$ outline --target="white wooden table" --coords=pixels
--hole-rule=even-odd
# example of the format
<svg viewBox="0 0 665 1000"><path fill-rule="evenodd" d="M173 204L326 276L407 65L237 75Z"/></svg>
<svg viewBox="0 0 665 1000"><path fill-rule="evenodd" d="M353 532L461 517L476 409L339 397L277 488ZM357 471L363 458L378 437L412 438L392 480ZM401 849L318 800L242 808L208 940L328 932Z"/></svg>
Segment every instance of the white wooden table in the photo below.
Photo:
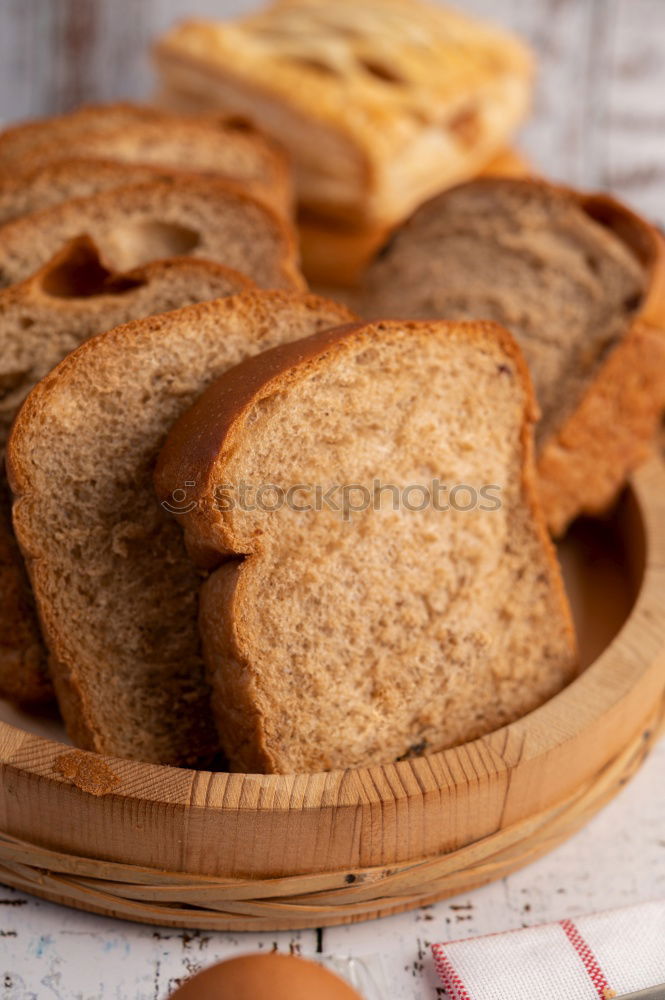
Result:
<svg viewBox="0 0 665 1000"><path fill-rule="evenodd" d="M662 742L632 784L581 833L547 857L511 877L466 896L382 921L316 932L246 935L178 932L131 925L60 908L0 887L0 994L4 1000L59 998L66 1000L161 1000L186 975L223 957L255 949L381 956L392 984L391 1000L422 1000L442 995L433 976L427 945L434 941L493 932L665 896L665 746ZM665 223L665 0L457 0L460 5L520 29L540 55L540 82L533 120L524 133L522 145L542 172L577 184L611 189L661 224ZM177 17L193 13L226 15L250 4L201 0L4 0L0 4L0 119L45 113L83 101L149 94L152 79L145 53L149 38Z"/></svg>

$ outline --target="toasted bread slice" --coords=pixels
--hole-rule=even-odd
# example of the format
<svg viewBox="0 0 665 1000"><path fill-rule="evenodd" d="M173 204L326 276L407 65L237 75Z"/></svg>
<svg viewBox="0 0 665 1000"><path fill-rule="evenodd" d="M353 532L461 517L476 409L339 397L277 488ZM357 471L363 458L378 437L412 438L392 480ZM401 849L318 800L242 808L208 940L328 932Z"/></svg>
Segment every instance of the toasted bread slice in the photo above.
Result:
<svg viewBox="0 0 665 1000"><path fill-rule="evenodd" d="M187 258L156 262L123 274L110 273L102 264L93 243L85 237L75 241L36 275L0 293L0 434L0 594L0 695L20 705L32 706L52 700L53 692L47 667L47 655L40 633L32 594L11 526L11 501L5 474L5 448L10 427L18 408L33 386L72 350L89 337L127 321L249 289L253 285L248 278L212 262Z"/></svg>
<svg viewBox="0 0 665 1000"><path fill-rule="evenodd" d="M538 180L480 179L443 194L426 204L395 232L366 274L357 309L367 317L487 319L503 323L516 336L530 368L542 416L537 428L537 460L541 492L548 523L558 535L578 513L597 514L606 510L631 471L649 448L665 404L665 269L662 239L649 224L606 196L588 196Z"/></svg>
<svg viewBox="0 0 665 1000"><path fill-rule="evenodd" d="M156 457L172 422L215 377L254 352L347 320L350 314L340 306L314 297L280 292L249 292L134 322L87 341L35 387L18 414L8 446L8 469L15 494L14 524L31 579L44 634L51 653L51 671L68 731L78 745L118 756L177 765L209 761L217 746L199 646L197 604L200 578L186 554L180 529L155 499L152 478Z"/></svg>
<svg viewBox="0 0 665 1000"><path fill-rule="evenodd" d="M163 83L162 99L206 109L213 107L248 117L282 144L293 160L298 201L320 218L345 219L358 227L389 225L401 219L432 194L476 174L508 142L528 109L531 90L532 63L526 48L512 36L445 6L407 0L281 0L267 8L231 22L191 20L172 27L157 45L156 59Z"/></svg>
<svg viewBox="0 0 665 1000"><path fill-rule="evenodd" d="M232 769L288 773L387 763L409 754L430 753L485 734L537 707L573 677L576 661L571 621L556 560L535 498L531 435L535 406L524 362L509 334L493 324L383 322L331 330L253 358L219 379L172 428L155 473L158 495L163 498L189 482L189 510L177 512L192 556L209 566L218 563L202 590L201 627L221 738Z"/></svg>
<svg viewBox="0 0 665 1000"><path fill-rule="evenodd" d="M42 177L43 168L68 160L86 160L89 175L96 173L92 161L115 162L218 176L242 183L254 195L285 215L290 214L292 199L290 171L284 154L280 148L246 122L219 115L178 115L154 108L128 104L90 105L64 115L23 123L0 132L0 206L15 182L23 183L22 175L28 175L28 183L34 185L33 172Z"/></svg>
<svg viewBox="0 0 665 1000"><path fill-rule="evenodd" d="M225 181L188 177L128 186L65 202L10 222L0 229L0 287L5 287L25 278L47 262L69 240L81 235L89 235L98 247L107 266L114 270L127 270L156 259L188 255L214 260L249 276L262 288L302 288L304 283L297 267L297 252L292 229L270 209Z"/></svg>

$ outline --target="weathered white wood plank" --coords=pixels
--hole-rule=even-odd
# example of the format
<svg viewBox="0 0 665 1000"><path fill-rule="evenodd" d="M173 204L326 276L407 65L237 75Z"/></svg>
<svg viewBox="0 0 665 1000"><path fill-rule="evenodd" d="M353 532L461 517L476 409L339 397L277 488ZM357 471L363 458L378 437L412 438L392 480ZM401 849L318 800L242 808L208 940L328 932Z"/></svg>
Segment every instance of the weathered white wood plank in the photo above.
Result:
<svg viewBox="0 0 665 1000"><path fill-rule="evenodd" d="M605 139L600 179L603 186L616 192L661 224L665 224L665 4L660 0L624 0L618 6L607 64L608 99L604 124Z"/></svg>
<svg viewBox="0 0 665 1000"><path fill-rule="evenodd" d="M582 184L586 179L585 158L588 152L587 131L587 109L595 58L590 45L597 5L591 0L512 0L496 3L491 0L467 0L464 8L515 29L529 42L537 56L537 85L532 117L523 130L519 143L529 154L535 167L554 178ZM600 0L609 4L612 0Z"/></svg>

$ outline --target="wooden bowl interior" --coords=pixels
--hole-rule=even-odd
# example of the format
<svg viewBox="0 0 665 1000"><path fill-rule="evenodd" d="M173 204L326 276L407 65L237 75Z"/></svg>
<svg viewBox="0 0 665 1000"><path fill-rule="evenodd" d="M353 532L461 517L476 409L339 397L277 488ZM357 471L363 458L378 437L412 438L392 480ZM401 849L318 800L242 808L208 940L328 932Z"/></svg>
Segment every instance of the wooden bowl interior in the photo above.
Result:
<svg viewBox="0 0 665 1000"><path fill-rule="evenodd" d="M643 523L632 491L626 490L608 517L602 520L587 518L581 518L572 525L557 547L566 587L574 618L582 668L588 667L608 647L630 615L643 580L645 561L645 537Z"/></svg>

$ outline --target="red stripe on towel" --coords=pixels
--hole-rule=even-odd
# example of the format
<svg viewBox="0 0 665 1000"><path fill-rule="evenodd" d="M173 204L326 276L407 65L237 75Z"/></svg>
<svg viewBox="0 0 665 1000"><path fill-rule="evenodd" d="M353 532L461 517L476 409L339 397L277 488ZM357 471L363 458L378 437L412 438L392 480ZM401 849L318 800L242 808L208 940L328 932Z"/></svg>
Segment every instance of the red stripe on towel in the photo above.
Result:
<svg viewBox="0 0 665 1000"><path fill-rule="evenodd" d="M432 944L432 950L436 969L443 983L445 990L453 1000L472 1000L469 995L463 982L455 970L442 945L438 944Z"/></svg>
<svg viewBox="0 0 665 1000"><path fill-rule="evenodd" d="M611 989L603 971L600 966L596 957L588 943L582 936L573 920L563 920L560 924L570 943L580 958L585 969L595 989L600 1000L609 1000L617 994Z"/></svg>

